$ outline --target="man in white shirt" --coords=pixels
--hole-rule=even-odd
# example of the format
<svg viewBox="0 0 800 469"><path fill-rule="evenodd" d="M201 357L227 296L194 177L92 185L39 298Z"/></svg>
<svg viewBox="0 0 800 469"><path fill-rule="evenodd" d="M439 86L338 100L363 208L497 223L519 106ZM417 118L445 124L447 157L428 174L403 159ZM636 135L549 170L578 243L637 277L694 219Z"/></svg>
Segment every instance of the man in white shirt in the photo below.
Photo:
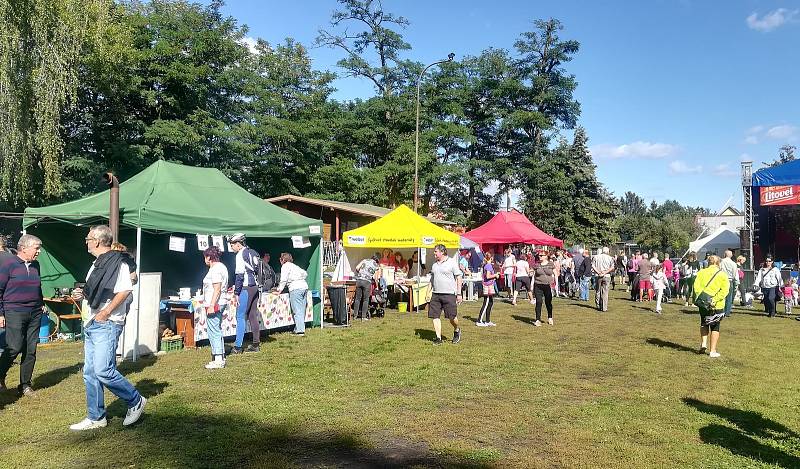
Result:
<svg viewBox="0 0 800 469"><path fill-rule="evenodd" d="M457 313L457 306L462 300L461 293L462 273L454 259L447 256L447 251L444 245L439 244L434 247L434 254L436 261L431 268L432 293L427 316L432 319L436 336L434 340L434 345L441 345L443 341L441 335L441 313L444 312L445 317L449 320L454 329L452 343L457 344L461 338L461 333L458 322Z"/></svg>
<svg viewBox="0 0 800 469"><path fill-rule="evenodd" d="M592 270L598 278L598 284L595 301L598 309L603 312L608 311L608 301L609 289L611 281L611 275L615 267L615 261L609 254L609 247L603 247L601 253L596 255L592 258Z"/></svg>
<svg viewBox="0 0 800 469"><path fill-rule="evenodd" d="M728 295L725 302L724 311L725 317L729 317L732 310L733 300L739 284L738 265L732 258L733 254L732 250L726 250L724 254L724 258L720 263L720 268L728 277L730 286Z"/></svg>
<svg viewBox="0 0 800 469"><path fill-rule="evenodd" d="M133 288L128 265L124 260L124 253L112 250L113 234L108 226L102 225L91 228L85 240L88 252L97 258L88 271L84 289L76 289L73 298L77 301L87 300L88 312L84 310L84 376L88 416L80 422L70 426L70 430L79 431L105 427L107 423L104 402L104 388L108 389L127 404L128 410L122 425L127 426L139 420L147 401L136 389L116 368L116 352L118 339L123 330L126 312L126 301Z"/></svg>

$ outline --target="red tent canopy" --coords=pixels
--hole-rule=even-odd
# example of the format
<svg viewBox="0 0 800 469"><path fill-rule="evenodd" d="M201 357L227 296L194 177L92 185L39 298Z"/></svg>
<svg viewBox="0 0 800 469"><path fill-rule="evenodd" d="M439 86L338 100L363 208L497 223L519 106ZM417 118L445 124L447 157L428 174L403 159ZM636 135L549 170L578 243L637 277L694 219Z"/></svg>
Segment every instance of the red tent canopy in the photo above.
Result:
<svg viewBox="0 0 800 469"><path fill-rule="evenodd" d="M465 233L463 236L481 245L488 244L512 244L519 243L563 247L563 241L549 235L539 229L519 211L513 209L507 212L503 211L496 214L491 220L475 229Z"/></svg>

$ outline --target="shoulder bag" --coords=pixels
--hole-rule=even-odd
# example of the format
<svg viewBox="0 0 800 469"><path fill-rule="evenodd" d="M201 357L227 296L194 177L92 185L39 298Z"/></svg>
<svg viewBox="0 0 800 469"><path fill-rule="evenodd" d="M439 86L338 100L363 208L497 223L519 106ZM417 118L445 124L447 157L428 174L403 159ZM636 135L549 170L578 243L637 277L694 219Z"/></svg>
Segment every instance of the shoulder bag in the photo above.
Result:
<svg viewBox="0 0 800 469"><path fill-rule="evenodd" d="M722 270L718 270L712 277L700 293L695 297L694 303L698 308L706 310L711 310L713 306L713 302L712 301L713 297L704 290L707 288L713 280Z"/></svg>

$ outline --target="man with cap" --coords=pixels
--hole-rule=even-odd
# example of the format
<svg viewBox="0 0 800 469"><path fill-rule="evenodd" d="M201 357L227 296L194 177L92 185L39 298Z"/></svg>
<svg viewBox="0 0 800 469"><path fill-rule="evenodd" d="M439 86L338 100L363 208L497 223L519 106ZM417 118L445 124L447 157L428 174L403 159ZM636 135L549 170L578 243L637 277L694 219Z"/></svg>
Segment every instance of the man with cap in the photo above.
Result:
<svg viewBox="0 0 800 469"><path fill-rule="evenodd" d="M239 354L245 352L258 352L260 348L260 332L259 313L257 307L259 291L256 279L257 275L257 269L260 264L259 255L256 251L246 245L246 236L242 233L234 233L229 239L230 246L236 254L235 261L235 277L234 296L231 302L236 310L237 319L236 338L231 354ZM246 349L242 349L246 327L245 320L249 320L252 336L252 343Z"/></svg>

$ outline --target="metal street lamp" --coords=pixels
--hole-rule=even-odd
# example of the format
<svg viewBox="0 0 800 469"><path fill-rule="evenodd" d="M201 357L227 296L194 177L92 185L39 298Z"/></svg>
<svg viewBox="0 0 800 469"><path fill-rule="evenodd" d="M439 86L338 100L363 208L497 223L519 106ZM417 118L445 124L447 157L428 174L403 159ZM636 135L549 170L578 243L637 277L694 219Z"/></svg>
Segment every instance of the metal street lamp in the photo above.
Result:
<svg viewBox="0 0 800 469"><path fill-rule="evenodd" d="M418 171L419 149L419 125L420 103L420 96L421 80L426 71L430 68L436 65L448 62L452 62L455 56L455 53L449 53L447 60L442 60L432 63L425 67L419 75L417 81L416 110L416 120L415 143L415 163L414 186L414 212L417 213L419 204L419 190Z"/></svg>

